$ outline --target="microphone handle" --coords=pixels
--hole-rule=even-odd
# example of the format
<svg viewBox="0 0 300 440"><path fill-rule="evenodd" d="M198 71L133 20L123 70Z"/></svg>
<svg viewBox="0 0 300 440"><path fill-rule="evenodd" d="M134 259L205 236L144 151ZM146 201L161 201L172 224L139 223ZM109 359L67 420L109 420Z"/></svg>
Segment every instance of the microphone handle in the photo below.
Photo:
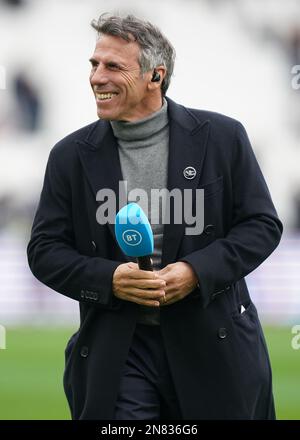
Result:
<svg viewBox="0 0 300 440"><path fill-rule="evenodd" d="M153 263L151 258L150 255L146 255L148 256L137 257L137 258L139 269L149 271L153 271Z"/></svg>

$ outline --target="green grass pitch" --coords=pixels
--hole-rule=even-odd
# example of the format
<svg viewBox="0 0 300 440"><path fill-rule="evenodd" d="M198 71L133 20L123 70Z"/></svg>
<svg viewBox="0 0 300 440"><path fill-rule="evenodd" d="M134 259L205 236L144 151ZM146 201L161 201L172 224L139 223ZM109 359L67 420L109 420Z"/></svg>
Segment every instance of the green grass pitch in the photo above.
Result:
<svg viewBox="0 0 300 440"><path fill-rule="evenodd" d="M64 362L64 349L67 341L74 330L57 328L16 328L7 330L6 340L7 348L0 351L0 420L29 419L33 420L42 419L70 419L69 411L63 390L62 381ZM265 335L267 340L273 369L274 392L278 419L300 419L300 350L293 350L291 346L292 333L290 327L265 327Z"/></svg>

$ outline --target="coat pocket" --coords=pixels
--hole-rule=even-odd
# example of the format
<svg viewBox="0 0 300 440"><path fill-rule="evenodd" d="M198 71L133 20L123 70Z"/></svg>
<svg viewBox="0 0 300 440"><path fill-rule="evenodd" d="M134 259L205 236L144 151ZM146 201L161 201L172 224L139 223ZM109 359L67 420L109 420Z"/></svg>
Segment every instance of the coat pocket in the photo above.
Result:
<svg viewBox="0 0 300 440"><path fill-rule="evenodd" d="M223 176L219 176L218 178L213 180L213 181L206 183L200 184L199 188L204 190L204 198L207 198L223 190Z"/></svg>
<svg viewBox="0 0 300 440"><path fill-rule="evenodd" d="M257 311L255 306L251 300L248 300L248 301L238 305L236 310L232 312L231 316L232 316L233 320L237 322L240 320L243 322L246 322L253 323L255 326L257 322Z"/></svg>
<svg viewBox="0 0 300 440"><path fill-rule="evenodd" d="M256 308L250 299L246 304L243 304L244 310L239 307L237 309L231 316L237 344L239 356L242 368L244 372L244 379L245 383L258 393L260 388L262 387L266 389L270 381L270 377L269 362L266 353L265 348L262 343L261 336L261 332L259 320Z"/></svg>

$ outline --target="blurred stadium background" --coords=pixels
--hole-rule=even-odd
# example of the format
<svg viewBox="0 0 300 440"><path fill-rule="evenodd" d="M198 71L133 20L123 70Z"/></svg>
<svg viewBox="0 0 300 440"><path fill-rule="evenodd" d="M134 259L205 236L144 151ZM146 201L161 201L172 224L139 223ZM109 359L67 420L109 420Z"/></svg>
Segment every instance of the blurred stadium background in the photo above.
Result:
<svg viewBox="0 0 300 440"><path fill-rule="evenodd" d="M247 130L285 229L281 244L268 260L246 278L264 326L272 362L277 415L279 419L300 419L300 351L292 347L292 327L300 323L300 113L300 82L296 75L300 68L300 0L167 0L137 1L91 0L87 2L76 0L0 0L0 280L0 336L0 419L68 419L69 414L62 387L64 348L68 339L78 326L78 305L40 284L31 274L27 265L26 249L33 217L38 201L48 154L55 142L70 132L96 119L95 106L88 82L89 68L88 59L94 49L95 35L88 23L104 11L131 12L155 22L171 40L177 51L175 73L168 95L184 105L221 112L241 120ZM6 329L6 350L3 344Z"/></svg>

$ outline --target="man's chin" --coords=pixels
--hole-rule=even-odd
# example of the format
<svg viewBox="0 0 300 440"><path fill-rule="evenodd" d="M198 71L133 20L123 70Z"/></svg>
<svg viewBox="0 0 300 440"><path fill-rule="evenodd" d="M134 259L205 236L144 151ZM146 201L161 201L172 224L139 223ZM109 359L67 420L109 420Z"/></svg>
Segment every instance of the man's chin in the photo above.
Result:
<svg viewBox="0 0 300 440"><path fill-rule="evenodd" d="M104 120L113 120L114 118L113 119L113 114L111 114L107 112L105 112L98 110L97 113L99 119Z"/></svg>

